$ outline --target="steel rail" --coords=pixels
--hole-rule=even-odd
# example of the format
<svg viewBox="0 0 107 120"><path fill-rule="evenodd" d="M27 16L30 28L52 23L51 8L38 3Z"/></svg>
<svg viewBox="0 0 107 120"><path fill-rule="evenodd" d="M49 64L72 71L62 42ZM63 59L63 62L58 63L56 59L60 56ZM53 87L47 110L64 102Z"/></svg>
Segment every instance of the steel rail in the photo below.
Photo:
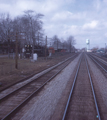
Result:
<svg viewBox="0 0 107 120"><path fill-rule="evenodd" d="M62 120L65 120L66 115L68 110L68 108L71 98L73 91L74 87L77 77L79 71L81 60L80 60L76 73L73 83L70 93L68 99L65 109ZM97 102L95 95L94 88L93 86L91 77L88 66L86 59L85 57L85 59L87 68L89 77L92 90L95 103L96 110L98 115L98 119L101 120L101 119L98 107ZM82 57L81 56L81 58L82 58Z"/></svg>
<svg viewBox="0 0 107 120"><path fill-rule="evenodd" d="M91 56L97 59L102 63L107 66L107 61L103 62L104 60L100 57L98 56L94 57L94 56L90 54L90 56ZM103 60L103 61L102 62L102 60ZM106 62L106 63L105 64L105 62Z"/></svg>
<svg viewBox="0 0 107 120"><path fill-rule="evenodd" d="M76 73L73 83L69 96L67 102L64 113L62 119L63 120L65 120L66 115L70 101L74 88L77 77L79 70L82 58L81 56L80 61L78 67L76 71Z"/></svg>
<svg viewBox="0 0 107 120"><path fill-rule="evenodd" d="M41 73L41 72L46 70L50 68L45 68L47 69L43 69L43 70L36 73L34 73L25 78L22 79L8 86L7 86L1 90L0 89L0 93L5 90L21 82L25 81L25 80L30 78L37 74ZM79 54L76 54L70 57L73 57ZM54 67L56 65L51 66ZM68 60L70 58L69 56ZM62 62L63 62L63 61L62 60Z"/></svg>
<svg viewBox="0 0 107 120"><path fill-rule="evenodd" d="M90 55L91 59L99 66L106 72L107 72L107 70L101 65ZM103 61L102 63L104 64ZM100 62L101 62L101 61L100 60ZM106 65L107 67L107 64Z"/></svg>
<svg viewBox="0 0 107 120"><path fill-rule="evenodd" d="M94 99L97 112L98 116L98 119L101 120L101 119L98 106L96 98L94 89L92 81L91 76L88 65L86 58L85 56L85 59L87 68L90 81L91 86Z"/></svg>
<svg viewBox="0 0 107 120"><path fill-rule="evenodd" d="M107 63L107 58L103 56L101 56L97 54L91 54L102 59L106 61Z"/></svg>
<svg viewBox="0 0 107 120"><path fill-rule="evenodd" d="M70 62L68 63L60 70L54 75L50 78L41 86L30 95L21 103L10 112L3 118L0 120L10 120L13 115L14 117L15 112L16 114L18 110L19 111L30 99L44 87L44 85L45 85L57 75L67 66Z"/></svg>
<svg viewBox="0 0 107 120"><path fill-rule="evenodd" d="M72 58L76 56L77 55L73 55L73 56L61 62L56 65L52 66L50 70L48 67L49 70L48 71L43 73L43 74L39 76L35 79L34 79L20 87L16 89L8 94L1 98L0 97L0 102L4 100L5 99L6 99L11 95L15 93L17 91L21 89L29 84L37 79L41 77L45 74L49 72L62 64Z"/></svg>

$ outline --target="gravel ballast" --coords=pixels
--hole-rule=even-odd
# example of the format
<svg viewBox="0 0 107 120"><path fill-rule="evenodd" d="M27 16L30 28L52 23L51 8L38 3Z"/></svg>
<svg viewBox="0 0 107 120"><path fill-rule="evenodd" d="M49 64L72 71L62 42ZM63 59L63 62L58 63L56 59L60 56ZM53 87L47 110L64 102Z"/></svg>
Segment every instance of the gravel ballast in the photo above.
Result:
<svg viewBox="0 0 107 120"><path fill-rule="evenodd" d="M48 68L52 67L52 66L57 64L62 61L63 61L69 57L73 56L75 54L73 53L57 53L53 54L51 58L44 59L44 57L42 57L38 58L38 60L34 62L31 62L30 59L18 59L18 69L15 69L14 63L14 59L1 58L0 61L0 81L2 84L0 87L0 91L2 91L9 86L13 84L16 84L16 82L20 82L26 80L26 77L30 78L32 76Z"/></svg>
<svg viewBox="0 0 107 120"><path fill-rule="evenodd" d="M94 62L87 56L88 63L90 67L90 70L93 81L95 91L99 107L102 115L102 119L105 120L107 120L107 79L101 71L98 66L96 66Z"/></svg>
<svg viewBox="0 0 107 120"><path fill-rule="evenodd" d="M62 95L68 84L71 79L71 76L74 76L74 72L79 60L80 56L80 55L70 63L63 71L50 82L49 82L39 94L31 100L30 101L22 110L21 109L19 113L17 113L17 115L12 119L15 120L13 119L29 120L48 120L52 119L53 113L55 113L55 110L58 106L59 100L61 99Z"/></svg>

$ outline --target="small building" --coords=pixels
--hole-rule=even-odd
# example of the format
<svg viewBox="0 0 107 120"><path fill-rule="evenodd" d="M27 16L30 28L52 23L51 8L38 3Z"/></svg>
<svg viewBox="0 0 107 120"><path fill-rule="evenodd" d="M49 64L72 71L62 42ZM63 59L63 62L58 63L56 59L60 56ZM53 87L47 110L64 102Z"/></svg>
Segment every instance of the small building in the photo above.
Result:
<svg viewBox="0 0 107 120"><path fill-rule="evenodd" d="M48 51L50 52L48 53L54 54L55 52L54 48L53 47L49 47Z"/></svg>

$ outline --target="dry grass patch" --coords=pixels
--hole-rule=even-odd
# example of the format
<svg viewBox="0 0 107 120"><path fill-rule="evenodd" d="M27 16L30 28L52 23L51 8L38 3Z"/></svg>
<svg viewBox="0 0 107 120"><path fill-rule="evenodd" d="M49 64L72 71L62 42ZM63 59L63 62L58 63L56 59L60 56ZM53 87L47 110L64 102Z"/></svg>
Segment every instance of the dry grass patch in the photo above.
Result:
<svg viewBox="0 0 107 120"><path fill-rule="evenodd" d="M0 90L9 85L18 81L31 75L39 72L43 70L43 69L50 68L48 67L55 65L53 64L57 64L57 63L62 61L68 57L72 55L73 54L68 53L70 54L63 54L63 55L61 54L55 55L51 58L53 59L49 59L45 60L44 58L37 58L39 59L35 62L31 62L31 60L29 59L19 59L18 62L18 69L15 69L15 60L11 58L9 59L5 57L6 58L0 58L0 82L2 82L2 87L1 85Z"/></svg>

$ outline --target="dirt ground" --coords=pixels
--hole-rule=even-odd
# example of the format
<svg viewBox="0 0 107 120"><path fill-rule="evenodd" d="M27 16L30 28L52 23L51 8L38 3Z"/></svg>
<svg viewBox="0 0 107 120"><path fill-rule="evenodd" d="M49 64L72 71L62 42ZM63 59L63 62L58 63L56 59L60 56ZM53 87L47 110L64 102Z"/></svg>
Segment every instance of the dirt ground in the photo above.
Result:
<svg viewBox="0 0 107 120"><path fill-rule="evenodd" d="M55 54L51 56L53 57L45 59L44 57L40 58L37 58L39 59L35 62L33 62L29 59L19 59L18 62L18 69L15 69L15 60L12 58L9 59L8 57L2 58L0 58L0 85L1 83L0 87L0 91L7 87L8 86L15 83L19 81L21 81L39 72L56 64L62 61L68 57L72 56L75 53L64 53L62 54L58 53L60 54Z"/></svg>

